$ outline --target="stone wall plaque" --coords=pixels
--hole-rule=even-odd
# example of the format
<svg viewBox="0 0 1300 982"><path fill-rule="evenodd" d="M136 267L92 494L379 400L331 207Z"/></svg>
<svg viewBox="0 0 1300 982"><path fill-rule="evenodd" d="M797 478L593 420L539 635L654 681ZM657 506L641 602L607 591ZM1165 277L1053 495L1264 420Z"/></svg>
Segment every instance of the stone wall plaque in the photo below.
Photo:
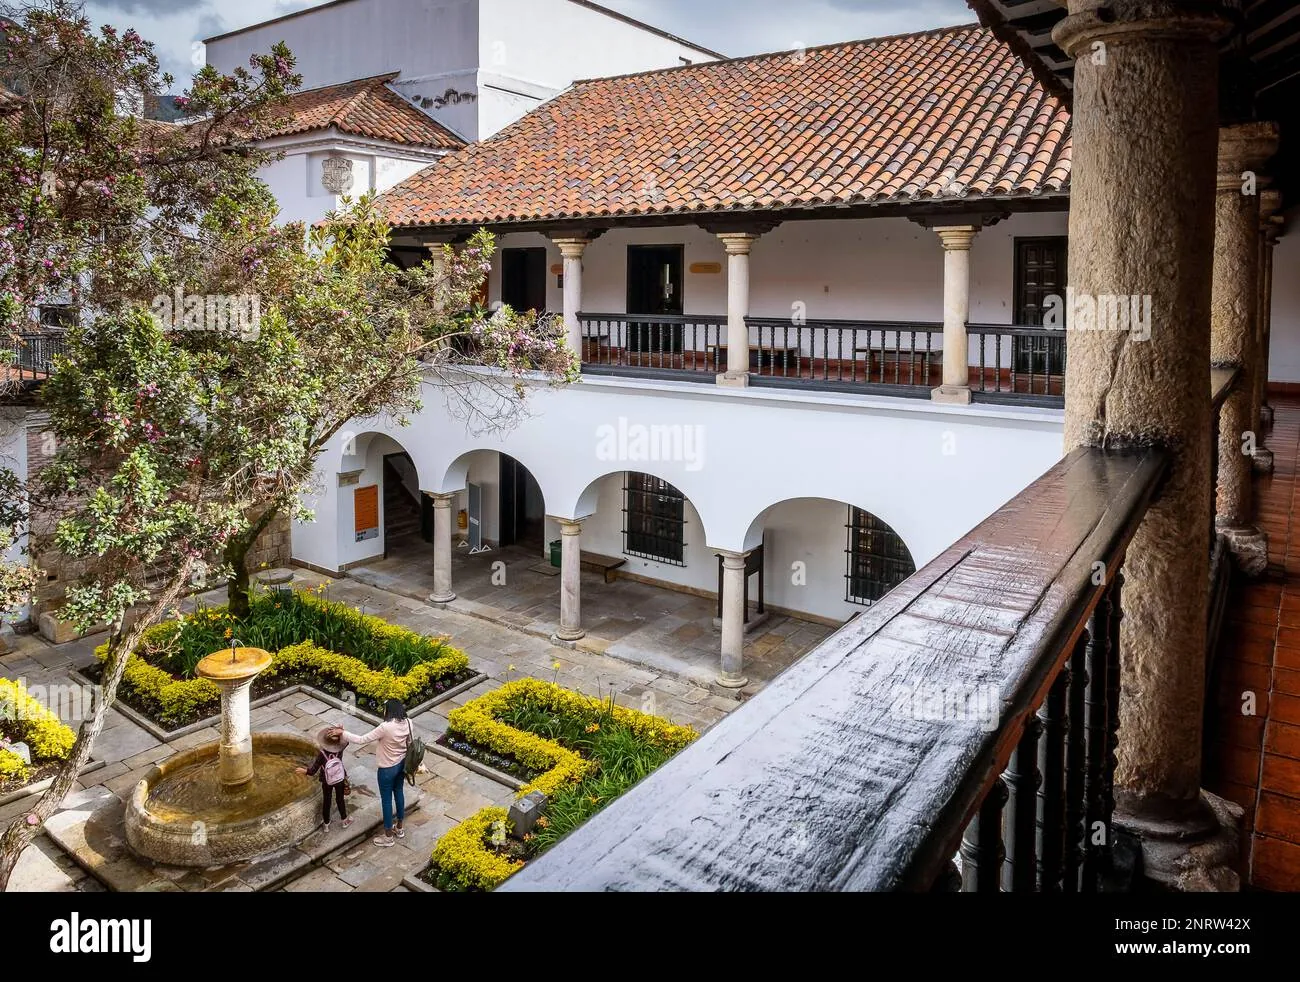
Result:
<svg viewBox="0 0 1300 982"><path fill-rule="evenodd" d="M322 162L322 185L326 191L332 194L346 194L351 190L355 182L353 171L353 161L348 158L340 156L326 157Z"/></svg>

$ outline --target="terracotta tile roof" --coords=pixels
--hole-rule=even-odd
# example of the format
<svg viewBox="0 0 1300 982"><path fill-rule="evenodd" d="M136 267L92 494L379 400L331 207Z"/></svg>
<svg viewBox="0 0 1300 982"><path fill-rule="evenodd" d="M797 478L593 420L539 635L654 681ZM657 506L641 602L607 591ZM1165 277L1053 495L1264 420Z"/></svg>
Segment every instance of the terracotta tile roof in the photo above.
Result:
<svg viewBox="0 0 1300 982"><path fill-rule="evenodd" d="M381 200L394 226L483 224L661 214L807 208L831 205L1027 196L1066 191L1070 167L1070 115L1005 44L981 26L830 45L797 54L786 52L579 83L488 140L446 157L390 191Z"/></svg>
<svg viewBox="0 0 1300 982"><path fill-rule="evenodd" d="M387 84L398 76L398 72L295 93L287 101L284 111L284 121L259 135L264 138L301 134L333 127L346 134L408 145L450 150L459 149L465 145L463 140L390 89Z"/></svg>

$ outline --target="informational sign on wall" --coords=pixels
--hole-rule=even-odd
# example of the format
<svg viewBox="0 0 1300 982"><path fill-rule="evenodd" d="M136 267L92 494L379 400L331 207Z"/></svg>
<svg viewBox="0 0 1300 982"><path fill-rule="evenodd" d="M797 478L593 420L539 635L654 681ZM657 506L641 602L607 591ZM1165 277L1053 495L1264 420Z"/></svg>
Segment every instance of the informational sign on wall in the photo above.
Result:
<svg viewBox="0 0 1300 982"><path fill-rule="evenodd" d="M356 488L354 495L354 520L356 541L360 542L379 538L380 529L379 512L379 489L377 485Z"/></svg>

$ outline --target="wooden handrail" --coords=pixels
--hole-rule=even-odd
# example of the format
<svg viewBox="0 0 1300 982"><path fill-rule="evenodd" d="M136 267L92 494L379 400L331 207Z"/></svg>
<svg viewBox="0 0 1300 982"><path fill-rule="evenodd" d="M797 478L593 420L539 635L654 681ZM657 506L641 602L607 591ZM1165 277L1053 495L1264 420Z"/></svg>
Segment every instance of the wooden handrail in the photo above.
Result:
<svg viewBox="0 0 1300 982"><path fill-rule="evenodd" d="M1066 659L1079 659L1085 628L1102 601L1118 603L1119 566L1166 468L1166 455L1157 449L1124 452L1077 449L961 540L786 671L692 745L502 886L503 890L766 890L789 891L930 889L946 870L964 829L994 787L1050 688L1063 685ZM997 725L983 728L979 720L921 719L899 712L899 695L938 687L969 692L980 687L999 692ZM1089 728L1089 762L1106 747Z"/></svg>

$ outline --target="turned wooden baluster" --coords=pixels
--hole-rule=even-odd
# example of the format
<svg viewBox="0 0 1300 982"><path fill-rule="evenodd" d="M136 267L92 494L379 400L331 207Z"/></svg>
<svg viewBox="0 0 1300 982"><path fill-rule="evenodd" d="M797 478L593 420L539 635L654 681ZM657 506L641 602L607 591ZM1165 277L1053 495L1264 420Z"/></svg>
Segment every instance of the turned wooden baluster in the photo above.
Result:
<svg viewBox="0 0 1300 982"><path fill-rule="evenodd" d="M1086 813L1085 790L1086 753L1085 712L1086 708L1085 693L1088 677L1086 665L1086 653L1089 637L1086 630L1077 643L1067 667L1069 682L1067 702L1066 777L1066 838L1063 888L1065 892L1078 892L1082 863Z"/></svg>
<svg viewBox="0 0 1300 982"><path fill-rule="evenodd" d="M1106 762L1109 755L1108 690L1111 638L1111 601L1109 591L1100 600L1089 622L1090 640L1086 647L1088 678L1085 691L1085 726L1086 760L1084 784L1085 816L1085 851L1080 886L1082 892L1096 892L1099 872L1108 836L1104 815Z"/></svg>
<svg viewBox="0 0 1300 982"><path fill-rule="evenodd" d="M1038 889L1044 892L1060 892L1065 844L1065 773L1066 707L1069 675L1063 670L1058 675L1039 713L1043 731L1038 746L1038 767L1041 777L1038 799L1037 821Z"/></svg>
<svg viewBox="0 0 1300 982"><path fill-rule="evenodd" d="M1122 606L1122 588L1125 577L1117 570L1113 575L1109 596L1110 604L1107 689L1108 715L1107 728L1108 732L1107 747L1103 770L1103 797L1102 820L1105 826L1106 838L1106 854L1105 861L1108 869L1112 858L1113 836L1113 814L1115 809L1114 778L1117 766L1117 754L1119 739L1121 692L1121 666L1120 628L1123 617Z"/></svg>
<svg viewBox="0 0 1300 982"><path fill-rule="evenodd" d="M1004 834L1006 857L1003 868L1002 885L1006 892L1033 892L1036 885L1036 836L1039 777L1037 766L1039 737L1042 728L1037 716L1031 716L1025 723L1023 733L1003 775L1009 791L1009 815L1004 824Z"/></svg>
<svg viewBox="0 0 1300 982"><path fill-rule="evenodd" d="M1004 851L1002 829L1002 811L1009 795L1006 786L1000 777L989 790L976 816L969 824L963 836L960 852L962 860L962 892L999 892Z"/></svg>

